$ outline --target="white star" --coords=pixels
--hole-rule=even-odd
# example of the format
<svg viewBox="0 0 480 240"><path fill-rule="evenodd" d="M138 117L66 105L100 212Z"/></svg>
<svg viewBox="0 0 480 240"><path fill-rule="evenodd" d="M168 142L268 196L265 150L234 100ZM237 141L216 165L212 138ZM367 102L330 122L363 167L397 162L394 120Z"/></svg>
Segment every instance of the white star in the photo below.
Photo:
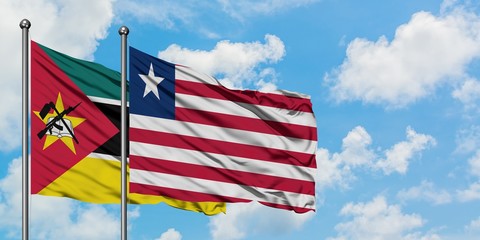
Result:
<svg viewBox="0 0 480 240"><path fill-rule="evenodd" d="M157 86L165 79L162 77L158 77L154 75L153 65L151 62L150 69L148 75L139 74L140 77L145 83L146 84L143 97L145 97L148 93L153 92L158 99L160 99Z"/></svg>

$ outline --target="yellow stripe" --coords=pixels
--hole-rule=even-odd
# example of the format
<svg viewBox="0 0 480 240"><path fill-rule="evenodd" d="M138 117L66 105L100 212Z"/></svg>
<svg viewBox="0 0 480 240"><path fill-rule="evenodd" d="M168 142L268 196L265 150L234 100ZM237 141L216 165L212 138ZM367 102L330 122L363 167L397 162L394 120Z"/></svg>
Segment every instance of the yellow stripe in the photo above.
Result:
<svg viewBox="0 0 480 240"><path fill-rule="evenodd" d="M120 162L89 157L86 157L42 190L37 194L48 196L67 197L90 203L120 203L120 170L121 166ZM129 203L136 204L156 204L162 202L176 208L198 212L202 212L207 215L214 215L222 212L226 213L226 204L214 202L190 202L182 201L166 197L147 195L132 193L128 195Z"/></svg>

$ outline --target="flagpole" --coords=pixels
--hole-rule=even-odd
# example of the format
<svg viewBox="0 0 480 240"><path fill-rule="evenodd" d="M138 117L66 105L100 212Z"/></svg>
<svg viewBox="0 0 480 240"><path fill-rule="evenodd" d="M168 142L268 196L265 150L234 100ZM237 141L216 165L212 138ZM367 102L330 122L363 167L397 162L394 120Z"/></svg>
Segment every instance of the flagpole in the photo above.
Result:
<svg viewBox="0 0 480 240"><path fill-rule="evenodd" d="M121 240L127 240L127 176L127 112L127 88L126 84L127 64L127 37L129 30L126 26L122 26L119 30L119 33L121 37Z"/></svg>
<svg viewBox="0 0 480 240"><path fill-rule="evenodd" d="M19 25L22 30L22 99L22 168L22 240L28 240L29 236L29 202L30 198L29 187L30 179L29 179L28 138L28 125L29 85L29 29L31 25L30 21L27 19L22 19Z"/></svg>

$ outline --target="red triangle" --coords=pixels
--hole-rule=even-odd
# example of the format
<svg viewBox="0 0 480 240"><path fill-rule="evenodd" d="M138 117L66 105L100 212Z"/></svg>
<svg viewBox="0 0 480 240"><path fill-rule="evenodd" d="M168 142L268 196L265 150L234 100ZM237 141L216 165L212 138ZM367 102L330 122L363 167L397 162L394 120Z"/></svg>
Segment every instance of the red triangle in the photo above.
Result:
<svg viewBox="0 0 480 240"><path fill-rule="evenodd" d="M31 144L32 147L31 152L31 190L33 194L36 194L64 173L113 136L119 132L119 131L108 119L55 63L41 48L39 45L32 41L31 46L32 51L31 58ZM43 150L46 137L40 138L36 135L47 126L33 111L39 112L43 108L45 104L51 102L55 103L60 92L65 109L82 103L67 115L87 119L74 129L74 135L78 139L78 143L74 142L75 149L76 153L72 152L62 141L58 140L44 150ZM95 79L85 79L93 84L100 82ZM75 64L70 67L75 68Z"/></svg>

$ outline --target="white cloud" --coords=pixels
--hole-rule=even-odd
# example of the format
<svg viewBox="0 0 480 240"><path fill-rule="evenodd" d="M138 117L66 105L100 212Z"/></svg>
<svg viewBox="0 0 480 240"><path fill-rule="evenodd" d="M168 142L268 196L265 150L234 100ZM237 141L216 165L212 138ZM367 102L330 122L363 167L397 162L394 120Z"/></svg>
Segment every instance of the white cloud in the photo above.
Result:
<svg viewBox="0 0 480 240"><path fill-rule="evenodd" d="M157 240L180 240L182 239L182 235L177 231L173 228L170 228L165 232L161 234L160 238L155 239Z"/></svg>
<svg viewBox="0 0 480 240"><path fill-rule="evenodd" d="M441 239L455 240L459 239L464 240L478 240L480 235L480 217L476 219L471 220L468 224L463 227L463 229L458 229L455 231L450 231L450 233L447 233L443 234Z"/></svg>
<svg viewBox="0 0 480 240"><path fill-rule="evenodd" d="M471 184L468 189L462 190L458 190L457 193L457 197L461 202L465 202L477 200L480 200L480 182L476 182Z"/></svg>
<svg viewBox="0 0 480 240"><path fill-rule="evenodd" d="M407 127L406 133L407 137L407 141L403 141L394 145L393 147L387 150L385 154L387 158L379 160L376 164L376 167L383 170L386 175L390 174L395 171L402 174L405 174L408 168L409 162L413 157L418 154L422 151L431 146L436 145L436 141L432 136L421 134L416 133L411 127Z"/></svg>
<svg viewBox="0 0 480 240"><path fill-rule="evenodd" d="M196 12L194 8L194 4L201 4L201 2L195 1L182 1L182 2L162 0L145 0L141 1L125 0L118 0L115 5L115 11L120 15L125 17L128 16L132 16L140 22L150 22L167 29L171 29L175 28L178 22L183 23L190 23L196 16Z"/></svg>
<svg viewBox="0 0 480 240"><path fill-rule="evenodd" d="M321 189L332 186L337 185L343 188L347 188L350 182L355 179L352 170L357 167L371 166L376 156L376 154L369 148L372 141L371 137L363 127L357 126L348 133L346 137L342 141L342 152L338 153L333 153L331 156L327 149L320 148L317 152L317 168L322 170L321 171L316 182L317 188Z"/></svg>
<svg viewBox="0 0 480 240"><path fill-rule="evenodd" d="M127 211L127 217L130 219L136 219L140 217L140 207L138 206L136 206L132 209Z"/></svg>
<svg viewBox="0 0 480 240"><path fill-rule="evenodd" d="M277 78L275 70L272 68L265 68L260 72L258 77L259 79L255 84L255 85L259 91L266 92L274 92L277 90L276 81L277 83Z"/></svg>
<svg viewBox="0 0 480 240"><path fill-rule="evenodd" d="M477 182L475 182L471 183L469 187L466 189L461 190L457 190L457 196L458 200L462 202L466 202L480 200L480 150L477 150L475 154L468 160L468 170L472 175L477 177L478 178Z"/></svg>
<svg viewBox="0 0 480 240"><path fill-rule="evenodd" d="M470 78L463 83L461 87L457 89L452 92L452 96L462 102L467 110L475 110L477 107L480 100L480 81Z"/></svg>
<svg viewBox="0 0 480 240"><path fill-rule="evenodd" d="M411 127L407 127L406 132L407 140L397 143L383 153L384 157L381 157L381 153L372 149L372 138L363 127L357 126L348 133L346 137L342 140L342 152L331 154L327 149L321 148L317 151L317 167L322 170L321 174L318 178L317 185L320 190L324 188L337 185L344 188L348 187L349 183L356 179L353 170L359 168L364 168L372 170L382 170L384 174L388 175L393 172L397 172L404 175L407 172L410 161L416 156L429 147L435 145L435 140L431 135L420 134L416 133Z"/></svg>
<svg viewBox="0 0 480 240"><path fill-rule="evenodd" d="M435 205L438 205L450 203L452 199L451 195L445 190L436 190L434 184L428 181L424 181L418 186L412 187L408 189L403 189L397 193L397 198L402 201L417 200L422 200L426 201L431 202Z"/></svg>
<svg viewBox="0 0 480 240"><path fill-rule="evenodd" d="M118 218L110 213L103 207L99 205L94 205L82 206L72 200L68 199L47 197L34 197L32 200L32 226L31 231L33 236L41 236L42 239L79 239L91 240L96 239L100 240L107 239L118 239L120 230L119 227L120 223Z"/></svg>
<svg viewBox="0 0 480 240"><path fill-rule="evenodd" d="M265 15L273 14L277 12L299 7L311 4L320 0L264 0L260 1L256 0L238 1L233 0L217 0L221 5L224 11L232 17L241 21L245 21L245 18L257 15Z"/></svg>
<svg viewBox="0 0 480 240"><path fill-rule="evenodd" d="M435 233L429 233L423 234L419 232L415 232L417 233L412 233L407 235L402 239L405 240L439 240L444 239L444 238Z"/></svg>
<svg viewBox="0 0 480 240"><path fill-rule="evenodd" d="M213 76L222 76L220 81L227 86L241 88L245 85L260 83L260 87L270 82L269 89L276 80L274 69L268 68L262 69L259 65L279 62L285 54L285 47L281 39L274 35L266 35L264 44L259 42L235 43L228 41L219 41L212 51L196 50L192 50L173 44L163 51L159 52L158 57L171 62L177 63L191 67L197 70Z"/></svg>
<svg viewBox="0 0 480 240"><path fill-rule="evenodd" d="M348 188L350 182L351 182L356 178L352 172L350 167L343 162L341 158L338 157L338 153L334 153L331 157L327 149L322 148L317 150L316 156L317 160L317 169L321 169L321 174L317 174L316 183L316 187L319 192L328 187L338 186L342 188Z"/></svg>
<svg viewBox="0 0 480 240"><path fill-rule="evenodd" d="M157 0L117 0L115 6L115 11L121 21L129 21L130 17L142 23L154 24L163 28L176 31L181 28L185 28L211 39L219 39L230 31L234 31L245 28L244 23L253 17L265 15L272 15L277 13L308 5L319 0L278 0L236 1L224 0L210 1L188 0L179 1ZM228 26L229 30L216 31L215 29L224 26ZM219 17L224 18L219 22Z"/></svg>
<svg viewBox="0 0 480 240"><path fill-rule="evenodd" d="M21 181L21 158L17 158L10 163L6 177L0 180L0 216L2 216L0 219L0 227L8 229L11 231L17 233L12 229L16 230L21 227L22 192L21 191L22 188Z"/></svg>
<svg viewBox="0 0 480 240"><path fill-rule="evenodd" d="M325 76L325 80L331 84L331 94L337 101L360 100L366 103L380 104L392 108L405 106L434 93L437 87L447 82L463 80L466 74L466 68L473 59L480 57L480 17L475 14L459 9L454 9L439 16L435 16L427 12L419 12L414 14L409 22L398 27L393 40L389 41L384 35L374 42L361 38L356 38L348 45L346 58L341 66Z"/></svg>
<svg viewBox="0 0 480 240"><path fill-rule="evenodd" d="M462 129L457 132L455 141L457 146L456 147L455 152L458 153L468 154L469 153L474 152L478 149L480 149L480 126L478 125L473 125L468 128Z"/></svg>
<svg viewBox="0 0 480 240"><path fill-rule="evenodd" d="M315 216L315 213L311 212L300 214L289 211L281 210L267 207L255 202L249 203L238 203L228 205L228 213L217 215L211 218L209 223L211 235L213 240L236 240L245 239L250 236L262 234L279 235L299 229L303 226L303 224Z"/></svg>
<svg viewBox="0 0 480 240"><path fill-rule="evenodd" d="M358 166L366 165L370 165L374 161L375 157L375 153L370 149L368 149L372 142L371 136L367 132L363 127L357 126L347 134L347 135L342 141L342 151L339 157L342 158L345 163L353 167Z"/></svg>
<svg viewBox="0 0 480 240"><path fill-rule="evenodd" d="M377 196L372 201L365 203L348 203L340 210L340 215L347 217L351 217L351 220L337 224L334 229L338 232L337 237L329 239L367 239L371 240L380 239L423 239L420 233L412 231L424 225L425 221L422 217L417 214L403 214L400 205L389 205L383 196Z"/></svg>
<svg viewBox="0 0 480 240"><path fill-rule="evenodd" d="M443 13L447 12L448 11L455 8L457 6L458 0L443 0L443 1L440 7L440 11Z"/></svg>
<svg viewBox="0 0 480 240"><path fill-rule="evenodd" d="M21 30L18 24L24 18L28 18L32 24L30 31L32 39L46 45L76 57L92 59L93 54L98 44L98 40L105 38L113 16L112 7L112 0L105 0L99 1L95 0L81 1L72 0L62 1L56 1L40 0L36 1L20 0L1 0L0 5L0 27L2 31L2 43L0 47L0 56L9 56L1 58L0 63L2 73L0 95L8 100L8 104L0 104L0 111L0 150L10 150L20 145L21 117Z"/></svg>
<svg viewBox="0 0 480 240"><path fill-rule="evenodd" d="M480 178L480 150L477 150L476 154L469 159L469 164L471 173L476 176Z"/></svg>
<svg viewBox="0 0 480 240"><path fill-rule="evenodd" d="M31 235L38 239L118 239L119 235L119 219L107 211L107 209L99 205L81 204L76 201L65 198L47 197L37 195L33 195L31 199L30 230ZM20 236L21 222L21 162L21 158L13 160L10 164L6 177L0 180L0 217L0 228L6 230L12 238L16 238Z"/></svg>
<svg viewBox="0 0 480 240"><path fill-rule="evenodd" d="M480 234L480 217L476 219L471 221L467 226L465 226L466 233L467 232L473 233L471 232L476 232Z"/></svg>

